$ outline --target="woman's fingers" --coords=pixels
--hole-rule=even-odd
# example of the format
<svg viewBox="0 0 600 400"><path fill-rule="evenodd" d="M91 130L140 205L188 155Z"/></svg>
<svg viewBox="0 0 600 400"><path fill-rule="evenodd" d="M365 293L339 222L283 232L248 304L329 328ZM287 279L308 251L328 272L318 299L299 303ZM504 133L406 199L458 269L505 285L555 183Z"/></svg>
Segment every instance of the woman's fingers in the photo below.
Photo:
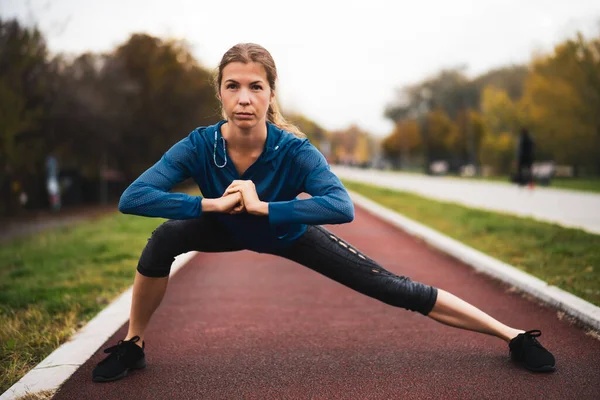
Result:
<svg viewBox="0 0 600 400"><path fill-rule="evenodd" d="M234 205L229 211L230 214L235 214L243 212L248 212L246 205L246 201L247 201L253 204L258 201L258 197L254 183L250 180L246 181L238 180L234 180L225 191L222 197L233 195L239 196L239 204Z"/></svg>
<svg viewBox="0 0 600 400"><path fill-rule="evenodd" d="M229 213L232 214L239 214L245 211L245 208L243 206L239 206L235 208Z"/></svg>
<svg viewBox="0 0 600 400"><path fill-rule="evenodd" d="M235 180L227 187L226 192L233 189L242 190L248 188L254 188L254 183L250 180L245 181L241 180Z"/></svg>
<svg viewBox="0 0 600 400"><path fill-rule="evenodd" d="M235 206L233 210L238 213L239 213L245 210L244 201L243 202L243 198L240 194L240 198L239 203L237 206Z"/></svg>
<svg viewBox="0 0 600 400"><path fill-rule="evenodd" d="M229 214L238 214L246 211L243 199L241 192L234 191L232 194L227 194L227 191L222 197L231 196L236 199L236 203L231 206L233 207L229 210Z"/></svg>
<svg viewBox="0 0 600 400"><path fill-rule="evenodd" d="M244 184L247 181L238 180L234 180L228 187L226 190L226 191L234 188L237 188Z"/></svg>

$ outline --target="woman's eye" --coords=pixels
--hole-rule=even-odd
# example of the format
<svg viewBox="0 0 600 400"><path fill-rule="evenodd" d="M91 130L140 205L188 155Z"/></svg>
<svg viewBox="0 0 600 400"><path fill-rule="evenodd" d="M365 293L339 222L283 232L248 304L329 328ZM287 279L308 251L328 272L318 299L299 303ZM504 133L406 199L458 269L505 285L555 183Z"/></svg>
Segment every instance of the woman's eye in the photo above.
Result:
<svg viewBox="0 0 600 400"><path fill-rule="evenodd" d="M254 85L253 88L255 90L262 90L262 86L260 85Z"/></svg>
<svg viewBox="0 0 600 400"><path fill-rule="evenodd" d="M227 84L226 88L229 89L233 89L237 86L235 84L229 83L231 84Z"/></svg>

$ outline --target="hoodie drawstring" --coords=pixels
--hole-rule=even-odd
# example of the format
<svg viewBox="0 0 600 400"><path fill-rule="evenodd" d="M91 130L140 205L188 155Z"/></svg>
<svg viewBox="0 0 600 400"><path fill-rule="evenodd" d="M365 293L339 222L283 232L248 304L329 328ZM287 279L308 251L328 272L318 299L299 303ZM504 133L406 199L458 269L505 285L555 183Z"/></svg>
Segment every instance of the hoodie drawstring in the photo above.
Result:
<svg viewBox="0 0 600 400"><path fill-rule="evenodd" d="M223 137L221 138L223 142L224 162L222 165L219 165L216 160L217 142L218 142L217 137L217 130L215 130L215 135L214 146L213 157L214 163L218 168L222 168L226 166L227 162L226 142L224 138Z"/></svg>

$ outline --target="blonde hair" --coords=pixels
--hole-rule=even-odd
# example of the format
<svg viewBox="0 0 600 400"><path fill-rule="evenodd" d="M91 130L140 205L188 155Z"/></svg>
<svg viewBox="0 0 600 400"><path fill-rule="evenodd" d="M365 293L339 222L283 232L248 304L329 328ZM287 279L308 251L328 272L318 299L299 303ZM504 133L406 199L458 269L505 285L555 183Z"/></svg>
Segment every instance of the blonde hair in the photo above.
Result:
<svg viewBox="0 0 600 400"><path fill-rule="evenodd" d="M277 72L274 60L269 52L260 45L251 43L240 43L229 49L223 56L219 65L217 74L215 78L215 86L217 94L219 93L222 77L223 70L230 62L240 62L246 64L252 62L257 63L263 66L266 72L269 85L271 90L275 91L277 76ZM280 111L275 99L269 106L267 112L267 120L281 129L289 132L298 137L303 138L307 136L301 132L299 128L285 119ZM222 114L226 118L224 110L222 110Z"/></svg>

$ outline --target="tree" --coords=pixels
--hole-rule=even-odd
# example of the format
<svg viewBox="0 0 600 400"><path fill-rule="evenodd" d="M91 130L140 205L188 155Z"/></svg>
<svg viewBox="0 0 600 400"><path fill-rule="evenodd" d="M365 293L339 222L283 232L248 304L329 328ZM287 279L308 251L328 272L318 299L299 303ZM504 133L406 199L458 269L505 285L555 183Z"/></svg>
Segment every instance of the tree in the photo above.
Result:
<svg viewBox="0 0 600 400"><path fill-rule="evenodd" d="M457 115L454 129L452 129L447 137L446 142L449 152L449 157L455 166L459 166L465 164L472 164L479 167L479 151L484 135L485 130L482 116L474 110L467 109L462 111Z"/></svg>
<svg viewBox="0 0 600 400"><path fill-rule="evenodd" d="M414 159L415 155L421 153L422 149L421 133L418 121L414 119L405 119L396 123L393 132L382 141L382 148L384 156L396 164L398 160L401 160L403 167L407 167L411 162L411 158Z"/></svg>
<svg viewBox="0 0 600 400"><path fill-rule="evenodd" d="M510 172L515 155L516 140L514 135L508 132L504 132L496 135L489 134L484 136L481 146L479 156L482 163L493 167L495 174L506 174Z"/></svg>
<svg viewBox="0 0 600 400"><path fill-rule="evenodd" d="M422 145L421 150L424 156L426 172L431 162L442 159L453 159L457 163L466 162L470 159L476 163L477 146L478 142L471 136L472 130L469 118L463 118L465 123L456 123L462 114L467 114L468 110L477 108L479 101L479 93L476 85L465 76L463 67L443 70L436 75L418 84L404 87L399 91L395 102L387 107L385 113L386 117L391 119L398 125L402 120L413 119L418 120ZM390 139L387 143L389 150L396 139ZM452 149L459 150L457 154L452 153ZM462 148L467 146L466 155ZM462 140L465 146L458 143Z"/></svg>
<svg viewBox="0 0 600 400"><path fill-rule="evenodd" d="M166 41L144 34L135 34L124 44L118 47L114 53L109 55L109 66L126 80L128 89L128 103L115 117L119 122L117 128L121 137L121 144L114 152L119 166L131 178L150 166L151 161L159 158L163 152L195 127L216 122L220 117L220 110L211 82L211 74L199 65L191 55L185 43L178 41ZM145 142L146 148L142 150L138 145Z"/></svg>
<svg viewBox="0 0 600 400"><path fill-rule="evenodd" d="M456 136L458 128L457 124L453 122L444 110L438 108L428 113L425 119L425 124L421 131L421 139L425 148L427 149L428 159L425 161L429 162L447 159L451 157L451 150L450 146L452 142L452 138Z"/></svg>
<svg viewBox="0 0 600 400"><path fill-rule="evenodd" d="M497 136L504 132L508 132L516 135L520 127L518 112L518 107L509 96L505 90L497 88L493 86L486 86L481 97L481 110L483 121L486 131L493 135Z"/></svg>
<svg viewBox="0 0 600 400"><path fill-rule="evenodd" d="M41 154L43 141L36 141L35 132L45 112L45 75L47 71L46 57L47 51L45 42L40 32L36 29L23 28L16 20L5 21L0 18L0 190L2 194L0 213L8 213L15 209L15 201L17 193L13 192L14 182L23 181L26 175L35 173Z"/></svg>
<svg viewBox="0 0 600 400"><path fill-rule="evenodd" d="M330 136L333 156L335 162L365 165L372 159L375 150L374 141L369 133L355 125L351 125L345 130L331 132Z"/></svg>
<svg viewBox="0 0 600 400"><path fill-rule="evenodd" d="M417 84L406 86L399 90L395 101L386 107L385 116L395 122L408 117L416 117L416 114L421 114L424 106L428 110L435 108L443 110L453 120L459 112L466 108L477 108L479 101L479 90L464 74L464 67L451 69L444 69L436 75Z"/></svg>
<svg viewBox="0 0 600 400"><path fill-rule="evenodd" d="M298 127L307 137L311 143L320 149L323 141L327 139L327 131L318 124L312 120L301 114L293 113L288 116L286 114L285 118Z"/></svg>
<svg viewBox="0 0 600 400"><path fill-rule="evenodd" d="M527 65L512 65L491 70L475 78L473 82L479 92L483 93L486 87L494 87L505 92L512 101L518 101L522 96L524 87L524 83L527 77L529 71Z"/></svg>
<svg viewBox="0 0 600 400"><path fill-rule="evenodd" d="M559 163L566 163L600 172L600 107L600 37L587 41L581 34L574 39L568 40L555 47L553 54L537 58L533 63L531 72L527 79L523 98L519 107L527 117L527 121L536 138L536 159L540 156L550 158Z"/></svg>

